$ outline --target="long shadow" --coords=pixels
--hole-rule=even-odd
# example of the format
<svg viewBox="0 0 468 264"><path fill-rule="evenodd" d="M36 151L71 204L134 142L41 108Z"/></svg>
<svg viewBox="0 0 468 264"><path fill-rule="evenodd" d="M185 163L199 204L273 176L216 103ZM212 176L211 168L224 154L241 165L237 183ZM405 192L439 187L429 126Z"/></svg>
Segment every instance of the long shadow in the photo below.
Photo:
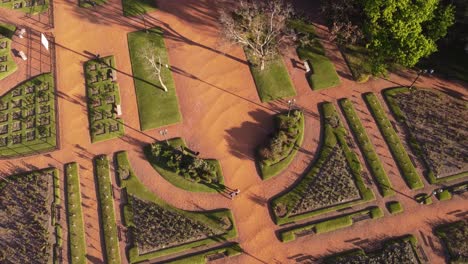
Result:
<svg viewBox="0 0 468 264"><path fill-rule="evenodd" d="M172 72L186 77L191 78L198 81L208 85L212 87L222 91L226 93L253 104L257 106L265 109L271 111L278 113L279 111L258 103L247 98L241 96L232 92L215 85L205 81L194 75L189 73L184 70L174 66L171 66L170 68Z"/></svg>
<svg viewBox="0 0 468 264"><path fill-rule="evenodd" d="M272 131L273 124L272 123L272 116L267 112L261 109L257 109L248 113L254 120L254 122L248 121L243 122L240 127L227 129L225 138L228 144L230 153L236 157L242 159L254 160L254 149L262 143Z"/></svg>

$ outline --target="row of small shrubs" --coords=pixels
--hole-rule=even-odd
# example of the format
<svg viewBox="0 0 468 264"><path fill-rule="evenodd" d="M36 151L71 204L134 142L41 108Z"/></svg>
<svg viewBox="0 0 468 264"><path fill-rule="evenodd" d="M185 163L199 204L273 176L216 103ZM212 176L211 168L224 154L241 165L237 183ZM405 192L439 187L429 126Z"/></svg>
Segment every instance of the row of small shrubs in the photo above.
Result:
<svg viewBox="0 0 468 264"><path fill-rule="evenodd" d="M276 133L271 137L269 141L258 149L258 155L261 163L268 166L272 165L286 158L291 152L295 146L295 143L300 133L300 121L302 117L302 113L298 110L294 110L287 114L282 114L275 116Z"/></svg>
<svg viewBox="0 0 468 264"><path fill-rule="evenodd" d="M151 159L158 164L158 165L183 177L187 180L198 183L200 182L207 183L214 183L218 181L216 167L211 163L194 155L183 146L175 147L170 144L163 142L154 142L150 147Z"/></svg>
<svg viewBox="0 0 468 264"><path fill-rule="evenodd" d="M361 216L368 215L370 219L377 219L383 217L383 211L378 207L371 207L369 208L348 214L317 222L303 225L294 228L290 228L285 230L281 230L279 233L280 240L283 242L289 242L295 240L297 235L312 233L316 234L325 233L351 226L354 224L353 218Z"/></svg>

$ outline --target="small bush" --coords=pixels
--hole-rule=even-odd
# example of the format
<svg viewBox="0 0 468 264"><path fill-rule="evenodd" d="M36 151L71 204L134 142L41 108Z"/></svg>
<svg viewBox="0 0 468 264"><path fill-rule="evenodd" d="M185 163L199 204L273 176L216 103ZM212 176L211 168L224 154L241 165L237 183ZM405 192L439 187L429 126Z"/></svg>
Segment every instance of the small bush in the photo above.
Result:
<svg viewBox="0 0 468 264"><path fill-rule="evenodd" d="M449 190L445 190L441 192L438 192L436 195L438 199L438 200L442 201L449 200L452 198L452 195Z"/></svg>
<svg viewBox="0 0 468 264"><path fill-rule="evenodd" d="M387 210L392 214L397 214L403 212L403 208L400 202L396 201L391 201L386 204Z"/></svg>

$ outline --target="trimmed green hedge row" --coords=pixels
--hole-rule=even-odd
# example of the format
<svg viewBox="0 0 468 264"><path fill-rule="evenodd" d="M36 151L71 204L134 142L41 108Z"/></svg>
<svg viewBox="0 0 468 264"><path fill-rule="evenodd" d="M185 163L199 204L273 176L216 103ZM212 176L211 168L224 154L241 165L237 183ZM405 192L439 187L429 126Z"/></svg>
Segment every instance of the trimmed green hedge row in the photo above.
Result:
<svg viewBox="0 0 468 264"><path fill-rule="evenodd" d="M103 233L105 249L105 257L106 263L113 264L117 264L121 263L118 235L117 234L117 227L114 208L114 203L112 191L112 185L110 177L110 170L108 158L104 155L94 158L95 172L95 176L98 190L97 191L99 203L101 228Z"/></svg>
<svg viewBox="0 0 468 264"><path fill-rule="evenodd" d="M393 157L399 168L404 179L409 187L413 190L422 189L424 185L419 176L410 158L393 127L381 105L376 95L372 93L364 94L364 98L388 146L391 152Z"/></svg>
<svg viewBox="0 0 468 264"><path fill-rule="evenodd" d="M400 202L396 201L391 201L386 204L387 209L391 214L395 214L402 213L404 211L402 206Z"/></svg>
<svg viewBox="0 0 468 264"><path fill-rule="evenodd" d="M290 229L283 230L279 232L279 237L281 242L289 242L295 240L297 235L303 232L309 232L317 234L330 232L347 227L354 225L353 217L364 215L368 214L371 219L377 219L383 217L383 211L378 207L372 207L367 209L362 210L349 214L343 215L322 221L317 222L303 225Z"/></svg>
<svg viewBox="0 0 468 264"><path fill-rule="evenodd" d="M64 173L67 189L66 188L68 228L68 244L70 255L70 262L73 264L86 264L86 246L84 224L81 202L80 180L78 170L78 163L66 163Z"/></svg>
<svg viewBox="0 0 468 264"><path fill-rule="evenodd" d="M374 147L369 138L366 131L359 118L353 106L352 102L348 99L341 99L340 102L344 115L348 123L358 142L364 157L372 173L377 181L379 190L383 197L388 197L396 194L389 179L376 152Z"/></svg>
<svg viewBox="0 0 468 264"><path fill-rule="evenodd" d="M177 258L177 260L169 261L165 263L176 264L204 264L208 262L207 260L211 255L222 254L226 256L224 257L233 257L242 254L243 250L238 243L233 243L233 244L214 249L209 250L186 257Z"/></svg>

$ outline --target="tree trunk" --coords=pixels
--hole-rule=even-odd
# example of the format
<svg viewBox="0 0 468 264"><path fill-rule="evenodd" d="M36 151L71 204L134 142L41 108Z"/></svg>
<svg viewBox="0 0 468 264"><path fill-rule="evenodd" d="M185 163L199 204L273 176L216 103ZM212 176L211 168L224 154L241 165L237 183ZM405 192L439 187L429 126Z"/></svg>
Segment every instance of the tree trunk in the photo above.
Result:
<svg viewBox="0 0 468 264"><path fill-rule="evenodd" d="M265 61L262 57L261 62L261 71L263 71L265 67Z"/></svg>
<svg viewBox="0 0 468 264"><path fill-rule="evenodd" d="M162 80L160 71L158 74L159 80L165 92L169 91L168 90L166 86Z"/></svg>

